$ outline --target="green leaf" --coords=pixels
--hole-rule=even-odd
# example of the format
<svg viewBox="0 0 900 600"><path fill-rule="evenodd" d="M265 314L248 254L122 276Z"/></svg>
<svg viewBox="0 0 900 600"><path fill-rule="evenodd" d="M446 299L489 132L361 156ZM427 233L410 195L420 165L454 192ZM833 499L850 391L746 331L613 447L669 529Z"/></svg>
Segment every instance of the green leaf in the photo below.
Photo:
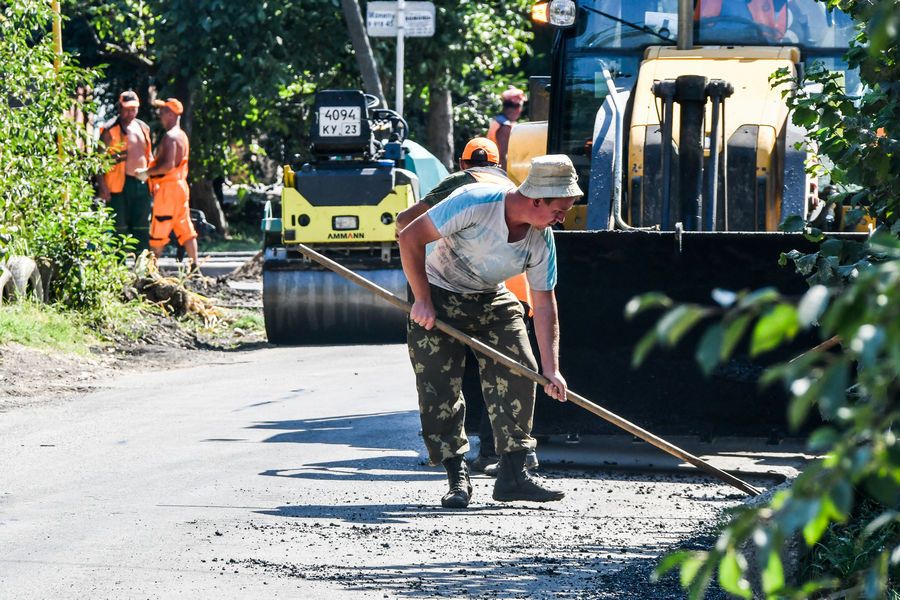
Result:
<svg viewBox="0 0 900 600"><path fill-rule="evenodd" d="M680 550L668 554L664 556L651 575L651 581L656 582L664 575L671 570L679 566L686 560L694 555L693 552L686 550Z"/></svg>
<svg viewBox="0 0 900 600"><path fill-rule="evenodd" d="M631 364L632 368L637 368L642 364L648 354L656 344L657 340L657 333L655 329L650 329L643 337L636 346L633 353Z"/></svg>
<svg viewBox="0 0 900 600"><path fill-rule="evenodd" d="M851 350L858 356L861 366L867 368L876 366L877 359L886 337L884 330L881 328L868 323L859 327L855 335L849 345Z"/></svg>
<svg viewBox="0 0 900 600"><path fill-rule="evenodd" d="M847 365L842 362L837 362L829 367L824 373L817 386L819 404L824 415L829 418L833 418L837 416L838 409L846 405L846 393L849 378Z"/></svg>
<svg viewBox="0 0 900 600"><path fill-rule="evenodd" d="M799 323L796 309L792 305L780 304L770 310L760 318L755 327L752 335L750 353L755 356L775 348L785 340L793 339L799 329Z"/></svg>
<svg viewBox="0 0 900 600"><path fill-rule="evenodd" d="M831 522L830 515L826 506L826 502L819 502L819 510L814 517L803 526L803 538L806 542L806 545L812 548L815 543L819 541Z"/></svg>
<svg viewBox="0 0 900 600"><path fill-rule="evenodd" d="M656 329L659 339L670 346L674 346L683 335L689 331L691 327L708 314L708 309L693 305L684 304L676 307L668 312L657 324Z"/></svg>
<svg viewBox="0 0 900 600"><path fill-rule="evenodd" d="M782 222L780 226L780 230L787 232L800 232L804 230L806 226L806 221L801 215L791 215Z"/></svg>
<svg viewBox="0 0 900 600"><path fill-rule="evenodd" d="M801 327L805 328L817 322L825 310L829 296L828 292L828 288L823 285L814 285L805 293L800 302L797 309L798 321Z"/></svg>
<svg viewBox="0 0 900 600"><path fill-rule="evenodd" d="M662 293L657 292L653 292L634 297L628 302L625 308L625 314L626 318L630 319L647 310L653 308L668 308L672 306L672 300Z"/></svg>
<svg viewBox="0 0 900 600"><path fill-rule="evenodd" d="M777 289L770 287L766 287L754 291L742 297L738 304L738 309L744 309L752 307L756 307L779 301L781 296Z"/></svg>
<svg viewBox="0 0 900 600"><path fill-rule="evenodd" d="M833 428L829 427L821 427L813 432L806 443L809 449L817 452L830 449L836 443L839 438L837 431ZM799 416L798 427L800 422L805 418L805 414Z"/></svg>
<svg viewBox="0 0 900 600"><path fill-rule="evenodd" d="M719 288L715 288L711 293L711 296L715 302L724 308L728 308L734 304L737 299L737 295L735 292L728 290Z"/></svg>
<svg viewBox="0 0 900 600"><path fill-rule="evenodd" d="M768 595L772 595L781 591L784 586L784 575L782 562L777 551L770 551L766 566L761 575L763 591Z"/></svg>
<svg viewBox="0 0 900 600"><path fill-rule="evenodd" d="M841 240L834 238L829 238L820 245L819 253L823 256L831 256L840 257L844 244Z"/></svg>
<svg viewBox="0 0 900 600"><path fill-rule="evenodd" d="M886 511L873 520L868 523L865 528L863 534L864 537L868 537L876 533L880 529L892 523L897 522L900 516L896 511Z"/></svg>
<svg viewBox="0 0 900 600"><path fill-rule="evenodd" d="M879 502L887 506L896 506L900 498L900 490L897 482L894 478L880 474L875 474L868 477L864 480L863 486L868 493Z"/></svg>
<svg viewBox="0 0 900 600"><path fill-rule="evenodd" d="M730 323L726 327L720 351L720 359L723 360L730 358L736 346L743 336L752 318L751 314L744 314L739 316Z"/></svg>
<svg viewBox="0 0 900 600"><path fill-rule="evenodd" d="M721 587L726 591L734 595L744 598L752 598L752 593L749 583L743 576L743 570L739 560L740 556L730 549L720 561L719 566L718 580Z"/></svg>
<svg viewBox="0 0 900 600"><path fill-rule="evenodd" d="M819 116L817 112L806 107L803 106L799 106L794 109L792 121L796 124L806 128L812 128L818 120Z"/></svg>
<svg viewBox="0 0 900 600"><path fill-rule="evenodd" d="M835 517L839 520L843 521L848 517L853 503L853 487L849 481L844 479L837 482L831 490L830 495L833 508L836 513Z"/></svg>
<svg viewBox="0 0 900 600"><path fill-rule="evenodd" d="M680 571L680 582L682 587L688 587L693 582L700 570L706 558L705 553L696 553L682 561Z"/></svg>
<svg viewBox="0 0 900 600"><path fill-rule="evenodd" d="M718 364L724 335L724 329L722 323L715 323L706 330L698 346L696 354L696 359L705 375L709 376Z"/></svg>

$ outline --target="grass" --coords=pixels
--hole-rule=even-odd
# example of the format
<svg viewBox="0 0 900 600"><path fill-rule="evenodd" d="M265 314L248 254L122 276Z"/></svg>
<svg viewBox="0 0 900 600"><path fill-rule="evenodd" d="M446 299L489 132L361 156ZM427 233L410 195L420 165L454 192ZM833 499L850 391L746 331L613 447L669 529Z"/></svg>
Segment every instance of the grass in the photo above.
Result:
<svg viewBox="0 0 900 600"><path fill-rule="evenodd" d="M8 303L0 306L0 344L15 343L41 349L51 349L74 354L89 355L91 347L99 344L100 340L86 325L78 315L49 306L39 305L32 302Z"/></svg>
<svg viewBox="0 0 900 600"><path fill-rule="evenodd" d="M812 550L806 561L804 577L834 577L843 582L848 582L869 564L878 553L895 545L900 537L900 526L896 522L891 523L868 536L862 535L866 526L889 509L869 498L863 497L862 501L855 507L846 523L831 525L821 540ZM887 599L900 600L900 590L897 586L897 582L893 578L888 581Z"/></svg>
<svg viewBox="0 0 900 600"><path fill-rule="evenodd" d="M200 242L200 251L205 252L242 251L259 251L262 247L262 235L259 222L254 223L238 222L230 223L230 230L228 239L221 238Z"/></svg>

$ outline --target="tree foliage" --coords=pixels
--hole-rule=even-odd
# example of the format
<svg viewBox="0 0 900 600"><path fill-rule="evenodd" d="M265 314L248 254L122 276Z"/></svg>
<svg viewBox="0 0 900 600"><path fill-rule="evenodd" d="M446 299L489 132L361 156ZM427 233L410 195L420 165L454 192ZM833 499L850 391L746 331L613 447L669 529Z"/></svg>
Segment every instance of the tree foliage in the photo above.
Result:
<svg viewBox="0 0 900 600"><path fill-rule="evenodd" d="M733 595L749 598L755 588L768 597L809 597L824 590L847 589L851 597L883 598L900 562L900 447L894 427L900 396L900 226L897 216L900 162L896 152L900 127L900 89L897 85L900 51L897 44L900 4L897 0L876 3L852 0L827 0L830 8L839 8L859 22L859 35L848 54L849 67L858 69L866 86L862 98L850 97L836 78L824 69L811 70L788 99L794 122L807 128L810 139L826 159L819 167L841 191L837 200L850 206L855 221L867 215L878 227L864 243L824 238L821 231L805 228L808 237L822 242L817 252L806 254L795 251L782 256L782 263L792 262L811 285L801 299L786 298L773 289L736 293L719 290L713 295L719 306L676 305L659 293L634 299L626 310L632 315L656 307L667 311L637 347L634 360L639 363L655 345L671 345L700 323L707 324L697 350L697 359L707 373L731 356L739 344L747 343L752 355L760 355L790 341L801 331L814 329L824 343L793 361L768 369L763 383L781 382L790 393L789 422L797 428L817 409L824 423L808 439L810 449L826 457L807 468L788 490L777 493L768 505L740 510L721 534L714 548L706 552L682 552L663 559L657 574L680 566L681 581L691 598L701 598L716 572L720 586ZM801 536L807 546L819 545L829 529L847 521L864 499L881 509L864 513L862 525L851 531L855 560L839 573L812 575L793 585L786 581L779 551L793 536ZM748 575L748 549L754 547L760 578L752 582ZM782 228L804 228L804 224L789 220Z"/></svg>
<svg viewBox="0 0 900 600"><path fill-rule="evenodd" d="M158 0L67 0L65 10L70 19L64 40L91 65L106 65L105 85L99 90L110 105L120 90L132 87L145 96L147 87L154 84L161 96L175 95L186 102L185 125L192 137L192 168L197 175L209 177L226 174L254 175L255 159L267 155L279 163L306 150L312 95L317 89L362 87L339 0L270 0L253 4L236 0L199 0L189 3ZM500 75L516 67L530 49L529 0L475 2L437 0L437 31L434 38L410 38L407 42L406 67L406 115L416 139L426 139L430 93L436 86L451 89L457 106L458 139L485 133L489 116L499 108L498 92L506 87ZM393 40L372 39L387 91L393 87L395 53Z"/></svg>
<svg viewBox="0 0 900 600"><path fill-rule="evenodd" d="M105 159L96 153L86 129L72 118L73 110L89 112L92 105L77 100L80 91L94 82L96 73L81 68L68 56L63 56L58 74L54 68L54 47L51 30L52 16L49 3L38 0L14 0L0 6L0 172L0 229L8 243L1 253L14 253L49 259L57 268L51 287L52 297L73 308L92 308L119 290L125 274L118 257L124 240L115 236L107 210L94 204L91 178L105 167Z"/></svg>
<svg viewBox="0 0 900 600"><path fill-rule="evenodd" d="M521 62L531 51L530 43L534 37L530 20L531 0L514 0L510 1L438 0L436 4L436 30L434 38L413 38L407 42L408 64L407 85L411 123L419 123L418 129L423 132L431 88L450 89L454 100L455 138L458 146L476 135L484 135L488 128L490 117L499 112L501 104L499 94L508 84L525 85L524 76L515 73ZM384 41L380 47L383 56L392 56L393 42L386 48Z"/></svg>

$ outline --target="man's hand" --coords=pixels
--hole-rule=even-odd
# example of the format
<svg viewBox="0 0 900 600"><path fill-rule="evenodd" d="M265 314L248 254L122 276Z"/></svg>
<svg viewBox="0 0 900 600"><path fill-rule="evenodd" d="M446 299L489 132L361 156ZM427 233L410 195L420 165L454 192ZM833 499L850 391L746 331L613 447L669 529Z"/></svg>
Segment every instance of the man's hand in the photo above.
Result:
<svg viewBox="0 0 900 600"><path fill-rule="evenodd" d="M144 167L145 168L139 168L135 170L135 176L140 182L145 182L149 179L148 168Z"/></svg>
<svg viewBox="0 0 900 600"><path fill-rule="evenodd" d="M567 394L567 383L561 374L557 371L553 373L545 373L544 376L550 381L544 386L544 390L547 395L561 402L565 402Z"/></svg>
<svg viewBox="0 0 900 600"><path fill-rule="evenodd" d="M99 198L108 203L111 199L111 194L108 188L100 188L97 194Z"/></svg>
<svg viewBox="0 0 900 600"><path fill-rule="evenodd" d="M436 318L434 307L430 301L427 302L416 300L413 305L410 315L413 321L427 330L431 330L434 326Z"/></svg>

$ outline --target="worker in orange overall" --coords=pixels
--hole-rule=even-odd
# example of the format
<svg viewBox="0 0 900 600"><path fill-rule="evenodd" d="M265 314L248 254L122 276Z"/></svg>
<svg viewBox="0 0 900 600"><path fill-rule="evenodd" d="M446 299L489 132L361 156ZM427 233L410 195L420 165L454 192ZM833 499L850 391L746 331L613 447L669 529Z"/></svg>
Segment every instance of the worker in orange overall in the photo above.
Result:
<svg viewBox="0 0 900 600"><path fill-rule="evenodd" d="M152 201L148 185L136 177L136 171L147 167L152 157L151 143L149 126L137 117L140 104L137 93L129 90L121 93L117 104L118 114L116 118L102 127L100 137L115 165L106 173L98 178L98 195L112 209L116 234L133 236L137 240L136 249L137 253L148 248L148 235Z"/></svg>
<svg viewBox="0 0 900 600"><path fill-rule="evenodd" d="M146 169L139 170L138 177L150 181L154 197L150 235L150 247L158 258L169 241L170 233L174 231L180 244L184 247L191 260L193 270L198 269L198 257L197 234L190 217L189 200L190 193L187 181L189 150L189 144L187 136L180 126L180 117L183 112L183 104L175 98L169 98L164 101L156 100L153 104L158 107L160 120L166 131L159 153Z"/></svg>
<svg viewBox="0 0 900 600"><path fill-rule="evenodd" d="M501 93L502 107L502 112L492 118L486 137L497 145L499 152L499 166L503 169L507 169L507 159L508 147L511 130L521 115L526 97L524 91L513 86L509 86L507 90Z"/></svg>

